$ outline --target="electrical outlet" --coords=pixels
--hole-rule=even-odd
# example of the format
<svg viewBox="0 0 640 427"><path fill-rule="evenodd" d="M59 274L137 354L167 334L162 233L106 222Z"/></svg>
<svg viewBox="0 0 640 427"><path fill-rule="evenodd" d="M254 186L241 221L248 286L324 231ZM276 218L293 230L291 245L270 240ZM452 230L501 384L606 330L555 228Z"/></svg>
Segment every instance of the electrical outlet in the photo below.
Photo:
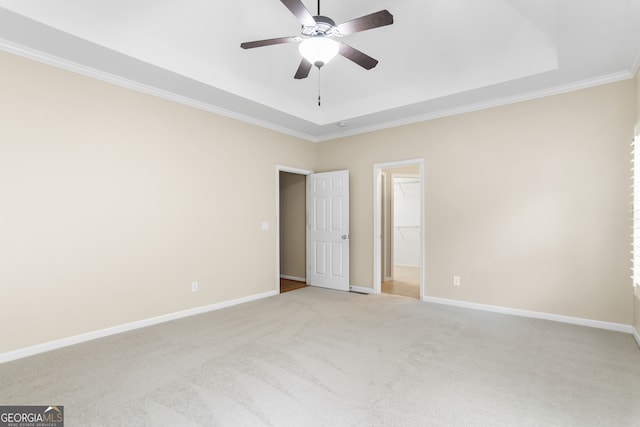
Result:
<svg viewBox="0 0 640 427"><path fill-rule="evenodd" d="M453 286L461 286L461 281L460 276L453 276Z"/></svg>
<svg viewBox="0 0 640 427"><path fill-rule="evenodd" d="M192 292L198 292L199 288L199 285L197 281L193 282L192 281L191 288Z"/></svg>

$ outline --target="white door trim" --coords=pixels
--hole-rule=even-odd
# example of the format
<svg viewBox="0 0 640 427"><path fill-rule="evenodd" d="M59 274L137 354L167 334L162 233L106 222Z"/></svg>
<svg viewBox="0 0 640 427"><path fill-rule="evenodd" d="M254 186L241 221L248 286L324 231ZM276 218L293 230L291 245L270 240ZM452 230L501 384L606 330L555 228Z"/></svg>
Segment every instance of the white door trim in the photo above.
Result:
<svg viewBox="0 0 640 427"><path fill-rule="evenodd" d="M414 165L419 166L420 195L420 260L419 264L420 272L420 300L423 300L425 294L424 271L424 245L425 247L424 234L424 159L411 159L409 160L373 164L373 185L374 191L373 212L374 218L373 225L373 292L377 294L381 293L381 285L382 281L381 276L381 236L382 232L381 217L381 205L382 199L381 178L380 180L382 170L392 168Z"/></svg>
<svg viewBox="0 0 640 427"><path fill-rule="evenodd" d="M280 239L280 172L285 172L302 175L309 175L315 172L305 169L297 168L281 165L276 165L275 170L276 180L276 228L276 267L275 288L278 295L280 291Z"/></svg>

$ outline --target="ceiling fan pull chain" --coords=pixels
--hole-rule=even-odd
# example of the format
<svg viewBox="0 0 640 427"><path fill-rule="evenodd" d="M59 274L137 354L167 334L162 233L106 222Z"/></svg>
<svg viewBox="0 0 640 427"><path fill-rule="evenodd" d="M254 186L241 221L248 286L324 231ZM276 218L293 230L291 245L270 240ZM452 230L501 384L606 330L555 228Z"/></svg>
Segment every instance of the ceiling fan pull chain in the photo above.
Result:
<svg viewBox="0 0 640 427"><path fill-rule="evenodd" d="M321 68L318 68L318 107L321 107Z"/></svg>

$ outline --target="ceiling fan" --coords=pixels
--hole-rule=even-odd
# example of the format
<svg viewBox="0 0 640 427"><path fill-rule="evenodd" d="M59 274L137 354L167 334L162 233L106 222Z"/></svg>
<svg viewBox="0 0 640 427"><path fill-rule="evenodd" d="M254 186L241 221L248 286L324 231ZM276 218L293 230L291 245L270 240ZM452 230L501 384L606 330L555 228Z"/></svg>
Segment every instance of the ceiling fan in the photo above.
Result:
<svg viewBox="0 0 640 427"><path fill-rule="evenodd" d="M241 43L241 48L248 49L272 45L296 42L300 42L299 50L303 58L294 77L296 79L304 79L308 76L313 65L319 68L323 66L338 53L346 58L368 70L373 68L378 64L377 60L350 46L334 39L347 35L392 24L393 16L386 9L348 21L338 25L330 18L320 15L320 0L318 0L318 15L313 16L304 5L301 0L280 0L295 16L302 25L301 36L294 36L269 39Z"/></svg>

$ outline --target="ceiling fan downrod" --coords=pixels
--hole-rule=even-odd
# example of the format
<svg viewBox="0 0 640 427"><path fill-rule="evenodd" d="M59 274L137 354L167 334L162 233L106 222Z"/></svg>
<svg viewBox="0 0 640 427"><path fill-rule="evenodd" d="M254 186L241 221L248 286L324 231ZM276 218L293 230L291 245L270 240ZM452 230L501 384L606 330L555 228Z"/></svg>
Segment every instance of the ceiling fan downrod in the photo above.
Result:
<svg viewBox="0 0 640 427"><path fill-rule="evenodd" d="M318 94L317 103L318 107L321 107L321 76L320 78L321 71L321 67L318 67ZM321 0L317 0L317 15L321 17L320 1Z"/></svg>

